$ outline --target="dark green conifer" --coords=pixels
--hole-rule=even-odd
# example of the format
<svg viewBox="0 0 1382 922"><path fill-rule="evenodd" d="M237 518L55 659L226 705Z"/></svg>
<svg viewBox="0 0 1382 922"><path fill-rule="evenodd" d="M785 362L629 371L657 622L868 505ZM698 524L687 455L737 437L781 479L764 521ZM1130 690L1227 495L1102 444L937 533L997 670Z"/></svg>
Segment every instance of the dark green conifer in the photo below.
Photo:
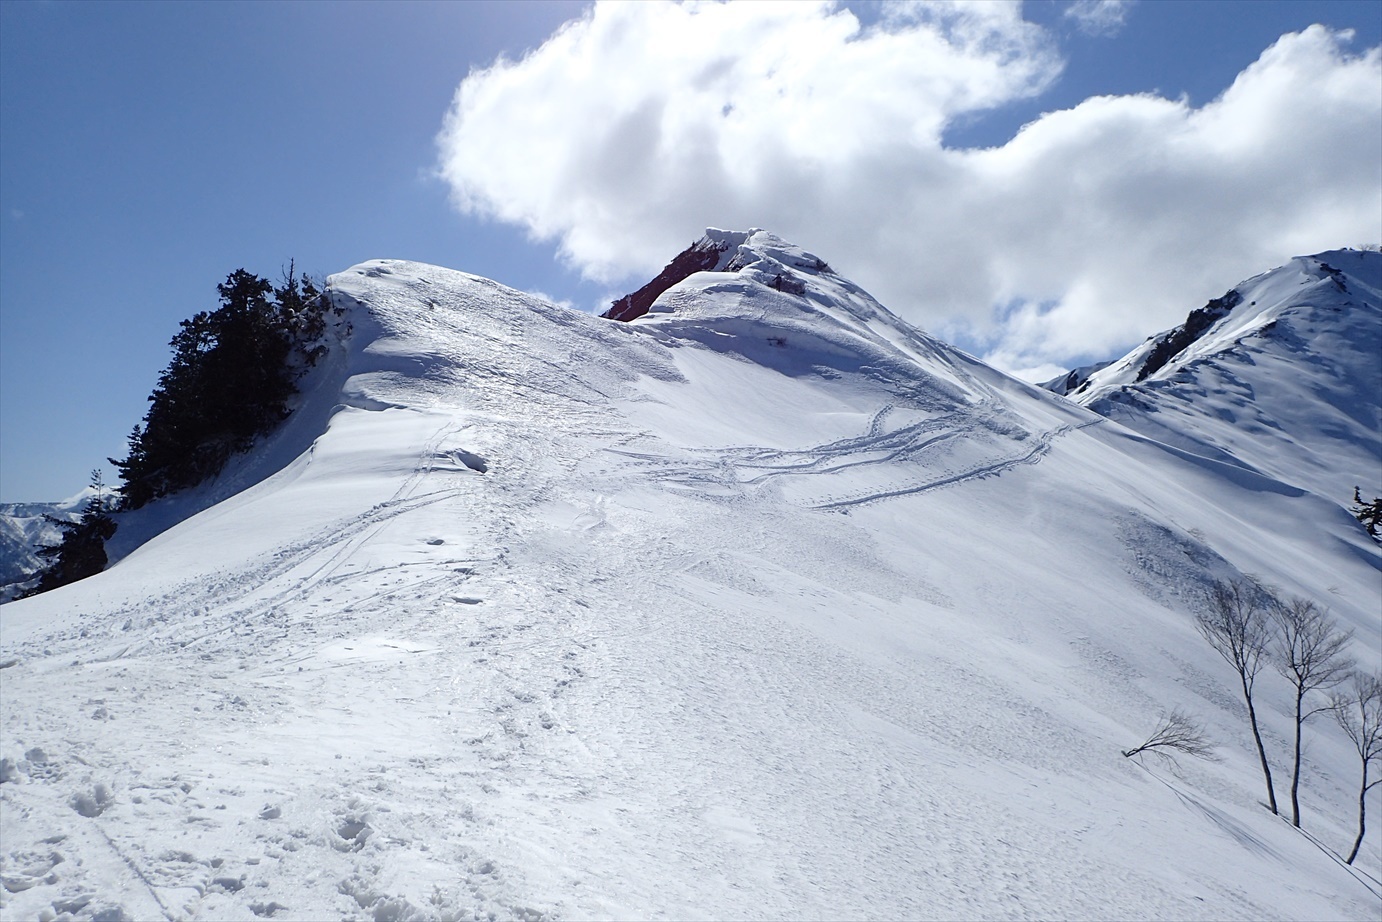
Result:
<svg viewBox="0 0 1382 922"><path fill-rule="evenodd" d="M94 493L83 506L80 516L76 521L68 521L46 516L49 521L58 525L62 533L59 543L38 549L38 556L47 562L37 584L26 592L25 596L35 595L101 572L109 561L103 544L116 532L116 524L109 514L109 501L101 472L93 469L90 484Z"/></svg>
<svg viewBox="0 0 1382 922"><path fill-rule="evenodd" d="M192 487L216 475L233 454L248 449L255 439L276 427L288 415L288 401L296 391L295 379L326 350L321 341L325 328L324 298L309 278L297 276L293 262L279 288L240 268L217 287L221 304L217 311L201 312L182 322L180 332L172 339L173 357L157 381L143 425L132 432L127 458L111 460L122 478L120 509L137 509L155 498Z"/></svg>

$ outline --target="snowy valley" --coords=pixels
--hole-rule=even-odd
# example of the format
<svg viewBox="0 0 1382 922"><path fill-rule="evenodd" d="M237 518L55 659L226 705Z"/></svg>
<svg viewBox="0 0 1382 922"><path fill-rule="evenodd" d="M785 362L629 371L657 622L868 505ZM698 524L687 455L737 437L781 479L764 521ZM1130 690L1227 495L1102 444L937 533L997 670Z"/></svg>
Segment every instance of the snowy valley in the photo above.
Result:
<svg viewBox="0 0 1382 922"><path fill-rule="evenodd" d="M1356 834L1358 756L1326 714L1307 722L1302 831L1268 812L1236 676L1194 629L1210 583L1249 575L1324 606L1353 636L1351 655L1375 671L1382 648L1382 553L1346 509L1353 485L1382 493L1378 366L1382 254L1347 250L1305 258L1237 286L1238 299L1156 354L1163 337L1067 386L1070 399L1018 381L904 323L815 255L763 231L713 232L621 322L577 312L463 272L391 259L363 263L327 280L340 343L310 373L292 418L209 484L127 514L105 573L0 609L0 915L7 919L1113 918L1376 919L1382 906L1382 818L1349 868L1339 856ZM1173 709L1193 714L1216 744L1218 760L1122 756ZM1293 734L1290 685L1268 669L1257 704L1269 757L1284 766Z"/></svg>

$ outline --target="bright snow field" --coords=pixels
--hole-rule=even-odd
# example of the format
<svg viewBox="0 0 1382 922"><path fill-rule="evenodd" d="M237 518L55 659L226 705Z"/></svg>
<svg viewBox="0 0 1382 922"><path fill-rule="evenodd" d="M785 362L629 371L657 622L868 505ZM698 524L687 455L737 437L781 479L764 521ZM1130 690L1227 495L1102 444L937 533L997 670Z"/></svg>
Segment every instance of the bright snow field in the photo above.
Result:
<svg viewBox="0 0 1382 922"><path fill-rule="evenodd" d="M739 273L696 273L662 295L647 316L623 325L553 306L478 277L416 263L376 260L330 278L329 290L350 324L286 431L182 504L191 514L92 579L3 608L0 624L4 918L771 918L1377 918L1379 835L1367 838L1354 870L1331 856L1354 836L1357 756L1325 718L1308 723L1303 835L1270 814L1233 674L1195 632L1192 615L1209 580L1250 573L1331 607L1366 660L1382 643L1378 550L1337 503L1266 475L1171 448L995 371L907 326L809 255L761 231L744 242ZM1195 714L1219 745L1220 762L1123 758L1173 707ZM1260 709L1280 785L1292 733L1286 682L1264 673ZM260 481L223 499L224 484Z"/></svg>

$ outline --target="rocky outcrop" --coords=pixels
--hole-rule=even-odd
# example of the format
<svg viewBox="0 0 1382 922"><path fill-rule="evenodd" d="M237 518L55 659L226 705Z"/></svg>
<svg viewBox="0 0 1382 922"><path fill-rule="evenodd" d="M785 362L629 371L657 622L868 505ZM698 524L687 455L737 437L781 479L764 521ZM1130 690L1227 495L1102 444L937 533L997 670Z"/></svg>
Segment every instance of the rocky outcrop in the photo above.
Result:
<svg viewBox="0 0 1382 922"><path fill-rule="evenodd" d="M671 287L698 271L717 271L724 261L724 254L739 244L746 235L708 234L681 252L652 280L636 291L616 300L601 316L605 318L623 322L630 321L646 314L655 300ZM740 267L730 264L718 271L736 271Z"/></svg>
<svg viewBox="0 0 1382 922"><path fill-rule="evenodd" d="M1140 382L1163 367L1198 339L1216 323L1228 315L1242 300L1242 295L1235 289L1227 292L1224 296L1210 301L1203 307L1192 311L1183 325L1157 337L1156 343L1138 371L1136 380Z"/></svg>

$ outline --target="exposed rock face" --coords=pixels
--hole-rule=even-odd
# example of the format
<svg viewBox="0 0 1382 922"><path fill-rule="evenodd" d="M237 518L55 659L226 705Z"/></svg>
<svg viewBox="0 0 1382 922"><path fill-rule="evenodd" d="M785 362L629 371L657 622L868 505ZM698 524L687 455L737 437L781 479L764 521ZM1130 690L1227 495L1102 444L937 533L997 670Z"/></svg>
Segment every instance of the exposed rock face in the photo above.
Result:
<svg viewBox="0 0 1382 922"><path fill-rule="evenodd" d="M651 281L636 291L617 300L600 316L622 322L630 321L646 314L655 300L671 287L698 271L737 271L738 266L726 265L725 254L743 242L747 235L722 232L712 230L679 254Z"/></svg>
<svg viewBox="0 0 1382 922"><path fill-rule="evenodd" d="M1217 322L1227 316L1242 300L1241 294L1235 289L1227 292L1224 296L1210 301L1203 307L1192 311L1183 325L1157 337L1155 345L1137 372L1136 380L1140 382L1163 367L1197 340Z"/></svg>

